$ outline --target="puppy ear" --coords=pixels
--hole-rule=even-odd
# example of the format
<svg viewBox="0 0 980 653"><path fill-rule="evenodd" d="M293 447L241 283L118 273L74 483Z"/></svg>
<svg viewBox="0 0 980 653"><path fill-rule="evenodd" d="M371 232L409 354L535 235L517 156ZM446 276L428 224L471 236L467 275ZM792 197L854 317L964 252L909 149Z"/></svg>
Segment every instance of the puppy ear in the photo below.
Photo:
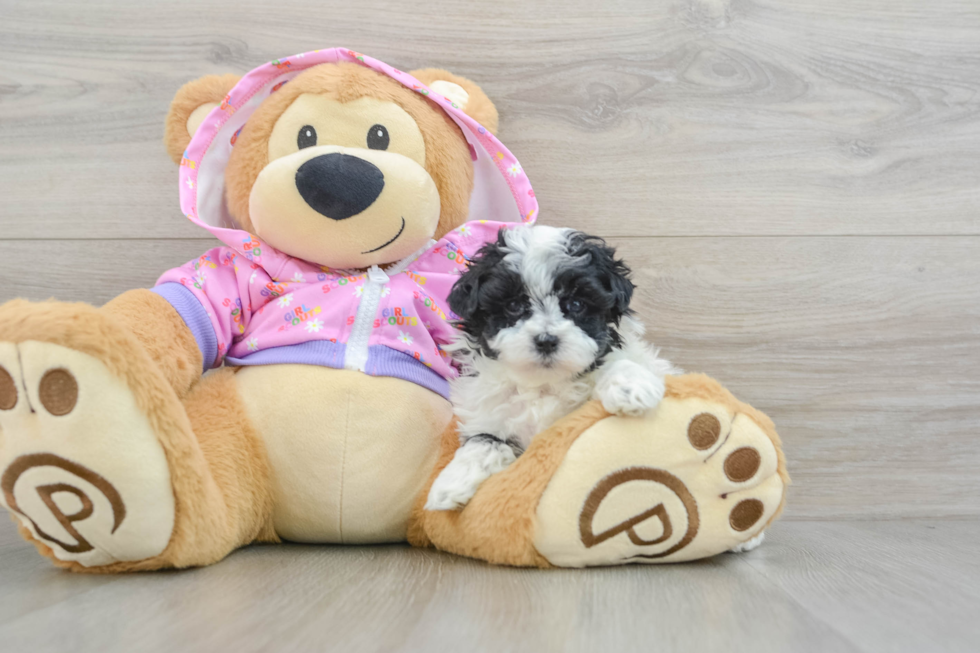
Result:
<svg viewBox="0 0 980 653"><path fill-rule="evenodd" d="M457 315L464 322L470 320L479 307L479 293L481 284L491 276L493 269L503 261L504 255L502 249L505 245L505 227L498 232L497 242L484 244L470 262L467 268L454 285L448 297L448 303L451 311Z"/></svg>
<svg viewBox="0 0 980 653"><path fill-rule="evenodd" d="M446 97L456 104L469 116L479 123L493 134L497 134L498 122L498 113L496 108L481 88L470 80L441 69L430 68L411 71L411 75L428 86L434 91Z"/></svg>
<svg viewBox="0 0 980 653"><path fill-rule="evenodd" d="M480 277L480 273L477 269L469 268L457 281L451 290L448 299L450 310L464 322L470 319L478 308Z"/></svg>
<svg viewBox="0 0 980 653"><path fill-rule="evenodd" d="M607 244L604 239L579 232L572 237L574 256L587 256L611 302L611 319L617 325L623 316L631 314L630 304L635 287L630 278L633 271L620 259L616 258L615 249Z"/></svg>
<svg viewBox="0 0 980 653"><path fill-rule="evenodd" d="M172 102L166 119L164 141L168 152L175 163L179 164L185 150L195 132L211 110L219 105L239 80L240 76L232 74L225 75L208 75L187 83L178 90Z"/></svg>
<svg viewBox="0 0 980 653"><path fill-rule="evenodd" d="M618 324L621 318L632 313L630 306L635 286L630 279L631 269L621 260L613 258L608 277L609 284L614 300L614 322ZM612 248L608 248L613 252Z"/></svg>

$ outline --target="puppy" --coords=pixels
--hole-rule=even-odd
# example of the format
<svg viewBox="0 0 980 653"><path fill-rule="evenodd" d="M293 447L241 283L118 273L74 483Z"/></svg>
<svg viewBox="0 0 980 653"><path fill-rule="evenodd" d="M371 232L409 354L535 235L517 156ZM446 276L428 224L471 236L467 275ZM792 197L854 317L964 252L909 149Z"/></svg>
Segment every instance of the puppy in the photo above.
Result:
<svg viewBox="0 0 980 653"><path fill-rule="evenodd" d="M462 373L451 383L450 394L459 421L460 449L432 485L425 508L429 510L453 510L465 505L487 477L506 468L525 450L534 436L591 399L598 398L609 413L638 416L657 406L664 394L664 376L678 371L642 340L643 326L631 317L630 302L634 288L629 269L602 239L569 229L542 226L501 229L496 242L483 246L451 291L448 305L459 318L460 338L449 348Z"/></svg>

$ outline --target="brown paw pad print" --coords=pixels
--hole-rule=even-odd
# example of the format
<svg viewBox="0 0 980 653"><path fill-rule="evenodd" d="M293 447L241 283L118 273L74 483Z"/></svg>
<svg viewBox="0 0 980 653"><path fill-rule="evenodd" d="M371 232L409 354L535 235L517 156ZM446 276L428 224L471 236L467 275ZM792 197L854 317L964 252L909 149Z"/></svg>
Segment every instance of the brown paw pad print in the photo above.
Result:
<svg viewBox="0 0 980 653"><path fill-rule="evenodd" d="M62 416L70 413L77 403L78 395L78 385L73 375L65 369L60 368L47 371L42 378L39 387L39 397L42 404L49 413L56 416Z"/></svg>
<svg viewBox="0 0 980 653"><path fill-rule="evenodd" d="M717 417L709 413L700 413L691 419L688 428L688 440L695 449L702 451L709 449L716 444L721 434L721 424Z"/></svg>
<svg viewBox="0 0 980 653"><path fill-rule="evenodd" d="M731 511L729 517L729 522L734 531L743 532L749 529L758 522L764 512L764 505L759 499L746 499L739 502Z"/></svg>
<svg viewBox="0 0 980 653"><path fill-rule="evenodd" d="M756 474L761 464L761 456L753 447L742 447L729 454L724 463L724 471L727 478L733 482L740 483L750 480Z"/></svg>
<svg viewBox="0 0 980 653"><path fill-rule="evenodd" d="M760 453L752 446L743 446L728 454L723 464L723 471L728 480L734 483L744 483L751 480L759 471L762 461ZM721 424L717 417L709 413L700 413L691 419L687 433L689 444L699 451L706 451L716 445L721 437ZM729 514L729 523L734 530L740 532L748 530L760 520L765 511L764 504L756 499L745 499L736 504Z"/></svg>
<svg viewBox="0 0 980 653"><path fill-rule="evenodd" d="M47 370L41 379L38 390L40 402L49 413L55 416L61 416L66 415L72 411L77 403L79 390L77 380L68 370L61 368ZM10 410L16 407L18 400L18 393L17 386L12 375L4 367L0 366L0 410Z"/></svg>
<svg viewBox="0 0 980 653"><path fill-rule="evenodd" d="M18 399L18 395L16 385L12 376L5 368L0 367L0 410L11 410L16 406Z"/></svg>

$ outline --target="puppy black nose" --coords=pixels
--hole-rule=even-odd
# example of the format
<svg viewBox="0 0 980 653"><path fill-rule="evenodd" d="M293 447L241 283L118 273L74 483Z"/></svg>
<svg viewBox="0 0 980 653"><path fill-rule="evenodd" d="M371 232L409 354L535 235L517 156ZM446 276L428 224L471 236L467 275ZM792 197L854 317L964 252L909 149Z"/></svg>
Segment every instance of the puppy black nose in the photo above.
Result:
<svg viewBox="0 0 980 653"><path fill-rule="evenodd" d="M542 334L535 336L534 341L535 346L539 353L547 355L554 353L558 347L560 340L557 336L550 334Z"/></svg>
<svg viewBox="0 0 980 653"><path fill-rule="evenodd" d="M381 170L370 162L355 156L338 153L331 153L315 157L302 164L296 172L295 181L297 189L308 205L319 213L333 220L343 220L359 214L371 205L384 189L384 176Z"/></svg>

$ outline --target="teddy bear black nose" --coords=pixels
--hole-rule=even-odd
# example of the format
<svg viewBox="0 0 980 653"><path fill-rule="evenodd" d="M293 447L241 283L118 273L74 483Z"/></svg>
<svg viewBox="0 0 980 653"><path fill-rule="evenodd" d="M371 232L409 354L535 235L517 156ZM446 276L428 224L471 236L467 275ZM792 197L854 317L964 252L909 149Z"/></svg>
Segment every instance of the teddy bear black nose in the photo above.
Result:
<svg viewBox="0 0 980 653"><path fill-rule="evenodd" d="M295 183L300 194L309 206L321 214L333 220L344 220L360 213L370 206L384 189L384 176L381 170L370 162L355 156L338 153L331 153L315 157L302 164L296 172Z"/></svg>

